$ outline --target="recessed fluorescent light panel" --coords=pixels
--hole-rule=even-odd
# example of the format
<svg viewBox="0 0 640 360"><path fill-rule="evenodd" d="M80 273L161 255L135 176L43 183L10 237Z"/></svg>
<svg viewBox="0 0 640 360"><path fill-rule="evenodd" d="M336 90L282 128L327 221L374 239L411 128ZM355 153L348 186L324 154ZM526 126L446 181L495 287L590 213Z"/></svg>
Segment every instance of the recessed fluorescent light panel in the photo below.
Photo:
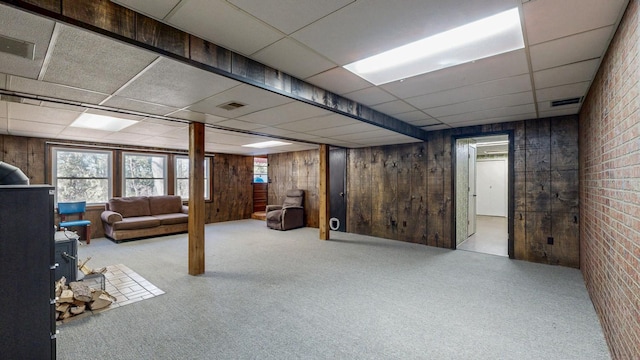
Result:
<svg viewBox="0 0 640 360"><path fill-rule="evenodd" d="M344 68L372 83L378 85L418 75L523 48L524 43L518 7L497 14L399 47L368 58L345 65Z"/></svg>
<svg viewBox="0 0 640 360"><path fill-rule="evenodd" d="M267 142L262 142L244 145L242 145L243 147L262 148L276 147L279 146L291 145L291 143L289 143L278 141L265 141Z"/></svg>
<svg viewBox="0 0 640 360"><path fill-rule="evenodd" d="M134 124L138 122L134 120L124 119L101 115L91 114L87 113L83 113L69 126L74 127L93 129L108 131L113 131L111 132L119 131Z"/></svg>

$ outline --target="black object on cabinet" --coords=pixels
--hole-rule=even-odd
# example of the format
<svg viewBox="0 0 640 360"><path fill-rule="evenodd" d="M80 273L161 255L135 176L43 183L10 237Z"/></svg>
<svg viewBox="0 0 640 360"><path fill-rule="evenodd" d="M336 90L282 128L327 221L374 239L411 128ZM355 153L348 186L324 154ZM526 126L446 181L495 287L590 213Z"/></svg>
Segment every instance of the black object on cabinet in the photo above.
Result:
<svg viewBox="0 0 640 360"><path fill-rule="evenodd" d="M0 330L0 350L3 359L55 359L56 355L55 329L54 258L54 218L53 187L46 185L39 186L12 185L0 187L0 267L2 271L0 278L0 308L2 312Z"/></svg>

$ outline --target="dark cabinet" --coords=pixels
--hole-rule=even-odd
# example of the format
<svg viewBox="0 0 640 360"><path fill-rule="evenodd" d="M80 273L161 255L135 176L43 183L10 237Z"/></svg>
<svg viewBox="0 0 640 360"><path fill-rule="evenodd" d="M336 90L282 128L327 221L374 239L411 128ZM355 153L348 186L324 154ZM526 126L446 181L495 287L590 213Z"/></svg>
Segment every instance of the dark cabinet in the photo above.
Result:
<svg viewBox="0 0 640 360"><path fill-rule="evenodd" d="M44 185L24 186L0 186L0 267L2 271L0 278L0 308L2 312L0 328L0 347L3 359L56 359L55 328L55 300L54 287L55 275L54 252L54 220L53 187Z"/></svg>

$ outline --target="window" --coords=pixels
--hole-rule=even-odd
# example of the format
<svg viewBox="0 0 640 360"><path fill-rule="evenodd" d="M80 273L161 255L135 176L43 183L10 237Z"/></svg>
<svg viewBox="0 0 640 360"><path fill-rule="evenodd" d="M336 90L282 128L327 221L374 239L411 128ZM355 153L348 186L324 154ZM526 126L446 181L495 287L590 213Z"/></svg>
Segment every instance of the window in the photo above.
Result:
<svg viewBox="0 0 640 360"><path fill-rule="evenodd" d="M185 156L175 156L175 194L180 196L185 200L189 198L189 158ZM204 198L209 201L210 197L210 158L205 156L204 165L204 175L205 179L204 192Z"/></svg>
<svg viewBox="0 0 640 360"><path fill-rule="evenodd" d="M268 182L268 159L264 157L254 157L254 182L259 183L264 183Z"/></svg>
<svg viewBox="0 0 640 360"><path fill-rule="evenodd" d="M167 168L166 170L167 159L167 155L149 154L123 153L123 196L129 197L132 196L142 196L167 195Z"/></svg>
<svg viewBox="0 0 640 360"><path fill-rule="evenodd" d="M65 148L52 148L53 162L52 180L56 190L56 198L58 202L71 201L85 201L89 204L104 203L111 197L112 191L112 151L106 151L88 150Z"/></svg>

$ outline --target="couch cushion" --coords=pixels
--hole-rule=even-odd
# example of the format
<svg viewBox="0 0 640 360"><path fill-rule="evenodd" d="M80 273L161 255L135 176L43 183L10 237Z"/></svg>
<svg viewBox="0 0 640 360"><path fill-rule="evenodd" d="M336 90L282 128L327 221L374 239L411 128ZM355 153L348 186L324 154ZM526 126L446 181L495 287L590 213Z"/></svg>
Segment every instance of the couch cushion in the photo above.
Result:
<svg viewBox="0 0 640 360"><path fill-rule="evenodd" d="M150 216L141 216L137 217L131 217L125 218L121 221L116 222L112 225L114 230L127 230L147 228L153 227L160 226L161 220L157 218Z"/></svg>
<svg viewBox="0 0 640 360"><path fill-rule="evenodd" d="M153 217L159 219L162 226L163 225L168 225L184 223L188 223L188 215L183 213L174 213L170 214L163 214L153 215Z"/></svg>
<svg viewBox="0 0 640 360"><path fill-rule="evenodd" d="M166 196L152 196L148 198L149 202L151 215L164 214L181 213L182 207L182 201L180 196L172 195L168 195Z"/></svg>
<svg viewBox="0 0 640 360"><path fill-rule="evenodd" d="M129 217L146 216L152 215L151 214L149 206L149 201L147 197L124 197L120 198L113 198L109 200L109 210L119 213L125 218Z"/></svg>

